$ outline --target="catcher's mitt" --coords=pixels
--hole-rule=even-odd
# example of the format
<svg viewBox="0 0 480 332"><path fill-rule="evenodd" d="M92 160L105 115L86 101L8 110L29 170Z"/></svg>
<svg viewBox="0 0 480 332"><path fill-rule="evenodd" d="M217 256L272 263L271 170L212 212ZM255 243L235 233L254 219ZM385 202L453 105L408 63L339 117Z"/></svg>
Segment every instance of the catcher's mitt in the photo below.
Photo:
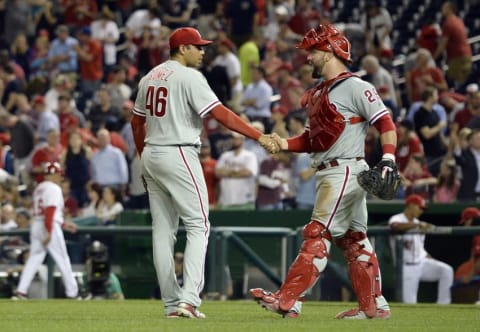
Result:
<svg viewBox="0 0 480 332"><path fill-rule="evenodd" d="M359 173L357 180L361 187L369 193L383 200L390 200L394 198L400 185L401 179L395 162L389 159L383 159L370 170Z"/></svg>

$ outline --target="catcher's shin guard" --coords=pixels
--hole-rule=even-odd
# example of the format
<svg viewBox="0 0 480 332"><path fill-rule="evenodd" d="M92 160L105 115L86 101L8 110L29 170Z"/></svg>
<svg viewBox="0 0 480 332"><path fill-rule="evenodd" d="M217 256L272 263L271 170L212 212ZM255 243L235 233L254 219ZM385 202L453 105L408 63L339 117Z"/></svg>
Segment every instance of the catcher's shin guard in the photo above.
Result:
<svg viewBox="0 0 480 332"><path fill-rule="evenodd" d="M377 258L369 241L364 232L354 232L350 230L343 237L336 240L336 245L344 251L344 255L347 260L352 287L356 294L359 305L359 310L364 312L369 317L375 317L377 310L376 297L381 296L381 280L379 267Z"/></svg>
<svg viewBox="0 0 480 332"><path fill-rule="evenodd" d="M286 312L292 308L299 297L312 286L317 280L320 274L326 267L331 241L331 237L329 232L321 223L312 220L304 227L303 234L304 240L297 257L290 267L284 282L277 293L279 301L279 309Z"/></svg>

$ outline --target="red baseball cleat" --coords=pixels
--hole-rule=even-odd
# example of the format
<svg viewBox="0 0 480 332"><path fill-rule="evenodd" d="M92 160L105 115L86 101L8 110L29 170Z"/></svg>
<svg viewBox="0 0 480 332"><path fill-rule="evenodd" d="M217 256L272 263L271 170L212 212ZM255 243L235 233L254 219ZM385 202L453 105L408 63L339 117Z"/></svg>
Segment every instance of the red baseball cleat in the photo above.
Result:
<svg viewBox="0 0 480 332"><path fill-rule="evenodd" d="M202 319L206 318L205 314L204 314L199 311L195 307L190 304L186 303L180 303L177 308L176 311L179 317L191 318L195 318Z"/></svg>

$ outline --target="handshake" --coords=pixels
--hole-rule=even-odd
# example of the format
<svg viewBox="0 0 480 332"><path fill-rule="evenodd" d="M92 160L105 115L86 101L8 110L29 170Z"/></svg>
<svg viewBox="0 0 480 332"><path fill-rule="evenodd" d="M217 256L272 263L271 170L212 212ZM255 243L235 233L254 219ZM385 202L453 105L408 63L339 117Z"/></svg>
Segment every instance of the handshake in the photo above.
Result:
<svg viewBox="0 0 480 332"><path fill-rule="evenodd" d="M270 153L274 154L279 152L282 150L287 150L288 148L288 144L286 140L287 139L282 138L275 133L268 135L262 134L258 140L259 144L266 150Z"/></svg>

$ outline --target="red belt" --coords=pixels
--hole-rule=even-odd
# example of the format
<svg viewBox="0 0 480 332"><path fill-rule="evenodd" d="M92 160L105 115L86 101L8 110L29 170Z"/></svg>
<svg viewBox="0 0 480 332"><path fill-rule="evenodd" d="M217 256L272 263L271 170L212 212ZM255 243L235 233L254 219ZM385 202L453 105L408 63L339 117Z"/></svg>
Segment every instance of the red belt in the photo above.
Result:
<svg viewBox="0 0 480 332"><path fill-rule="evenodd" d="M328 162L324 162L320 164L317 168L318 172L319 171L326 169L328 167L334 167L339 166L339 163L337 159L334 159ZM355 157L354 159L358 161L364 159L363 157Z"/></svg>

